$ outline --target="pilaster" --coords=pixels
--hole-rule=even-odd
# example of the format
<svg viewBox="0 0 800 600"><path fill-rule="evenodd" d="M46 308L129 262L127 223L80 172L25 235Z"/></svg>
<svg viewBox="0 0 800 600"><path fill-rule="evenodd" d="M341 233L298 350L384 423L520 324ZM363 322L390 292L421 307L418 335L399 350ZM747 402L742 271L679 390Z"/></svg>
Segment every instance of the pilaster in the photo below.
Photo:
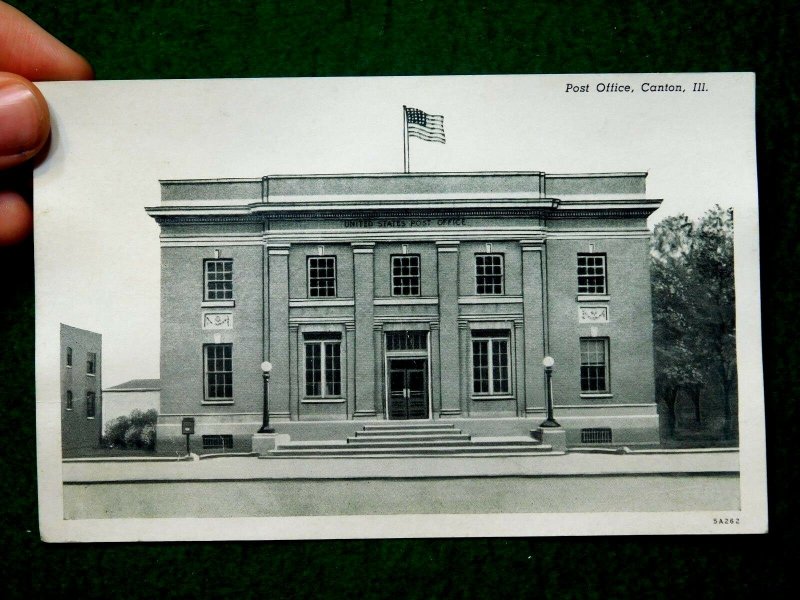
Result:
<svg viewBox="0 0 800 600"><path fill-rule="evenodd" d="M355 403L354 418L374 418L377 414L375 391L375 352L373 331L374 315L374 243L352 243L353 254L355 310Z"/></svg>
<svg viewBox="0 0 800 600"><path fill-rule="evenodd" d="M268 286L269 310L269 334L268 338L269 360L273 366L270 384L270 415L278 419L290 419L291 403L290 392L292 371L289 346L289 276L288 263L290 244L276 244L267 246L269 275Z"/></svg>
<svg viewBox="0 0 800 600"><path fill-rule="evenodd" d="M543 368L540 363L545 354L545 287L543 258L544 240L521 240L523 271L523 308L524 364L525 380L523 410L526 415L541 410L545 404L545 385Z"/></svg>
<svg viewBox="0 0 800 600"><path fill-rule="evenodd" d="M440 412L441 416L455 416L461 413L460 375L458 318L459 314L458 295L459 284L458 277L459 242L437 242L438 268L439 322L439 368L441 407Z"/></svg>

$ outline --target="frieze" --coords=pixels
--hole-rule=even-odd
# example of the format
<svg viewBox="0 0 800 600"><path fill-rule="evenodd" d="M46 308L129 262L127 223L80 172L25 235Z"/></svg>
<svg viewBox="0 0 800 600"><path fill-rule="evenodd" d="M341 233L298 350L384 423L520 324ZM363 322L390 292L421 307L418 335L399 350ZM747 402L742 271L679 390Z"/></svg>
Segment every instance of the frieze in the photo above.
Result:
<svg viewBox="0 0 800 600"><path fill-rule="evenodd" d="M218 330L233 329L233 316L232 312L204 312L202 319L202 328L205 330Z"/></svg>
<svg viewBox="0 0 800 600"><path fill-rule="evenodd" d="M581 306L579 309L579 323L606 323L609 321L608 316L608 306Z"/></svg>

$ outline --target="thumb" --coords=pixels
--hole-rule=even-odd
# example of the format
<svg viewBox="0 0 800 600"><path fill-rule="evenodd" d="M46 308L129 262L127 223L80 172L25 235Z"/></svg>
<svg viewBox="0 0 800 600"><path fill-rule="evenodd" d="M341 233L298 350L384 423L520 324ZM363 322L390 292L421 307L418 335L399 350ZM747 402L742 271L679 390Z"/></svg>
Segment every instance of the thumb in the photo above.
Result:
<svg viewBox="0 0 800 600"><path fill-rule="evenodd" d="M28 80L15 74L0 72L0 170L18 165L35 155L42 147L48 138L50 127L50 117L46 102L40 91Z"/></svg>

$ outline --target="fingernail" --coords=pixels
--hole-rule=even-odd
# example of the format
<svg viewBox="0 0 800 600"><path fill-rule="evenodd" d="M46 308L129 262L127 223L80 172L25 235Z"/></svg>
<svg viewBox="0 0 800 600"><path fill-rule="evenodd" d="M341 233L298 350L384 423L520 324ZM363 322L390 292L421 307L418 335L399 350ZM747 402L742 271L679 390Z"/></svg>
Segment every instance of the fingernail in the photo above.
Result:
<svg viewBox="0 0 800 600"><path fill-rule="evenodd" d="M38 101L31 90L23 84L15 81L0 82L0 157L12 157L32 153L38 149L42 141L41 136L43 117L41 113Z"/></svg>

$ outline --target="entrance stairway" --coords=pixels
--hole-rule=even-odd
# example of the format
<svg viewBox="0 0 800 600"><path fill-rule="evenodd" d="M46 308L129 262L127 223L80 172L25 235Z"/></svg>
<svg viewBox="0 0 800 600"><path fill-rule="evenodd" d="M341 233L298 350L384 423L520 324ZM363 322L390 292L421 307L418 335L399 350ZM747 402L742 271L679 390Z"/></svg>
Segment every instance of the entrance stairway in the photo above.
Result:
<svg viewBox="0 0 800 600"><path fill-rule="evenodd" d="M388 422L368 424L344 441L318 441L312 442L298 441L281 444L268 453L267 457L405 457L409 456L424 457L455 456L517 456L552 452L552 447L534 439L521 436L515 437L473 438L450 423L407 423Z"/></svg>

